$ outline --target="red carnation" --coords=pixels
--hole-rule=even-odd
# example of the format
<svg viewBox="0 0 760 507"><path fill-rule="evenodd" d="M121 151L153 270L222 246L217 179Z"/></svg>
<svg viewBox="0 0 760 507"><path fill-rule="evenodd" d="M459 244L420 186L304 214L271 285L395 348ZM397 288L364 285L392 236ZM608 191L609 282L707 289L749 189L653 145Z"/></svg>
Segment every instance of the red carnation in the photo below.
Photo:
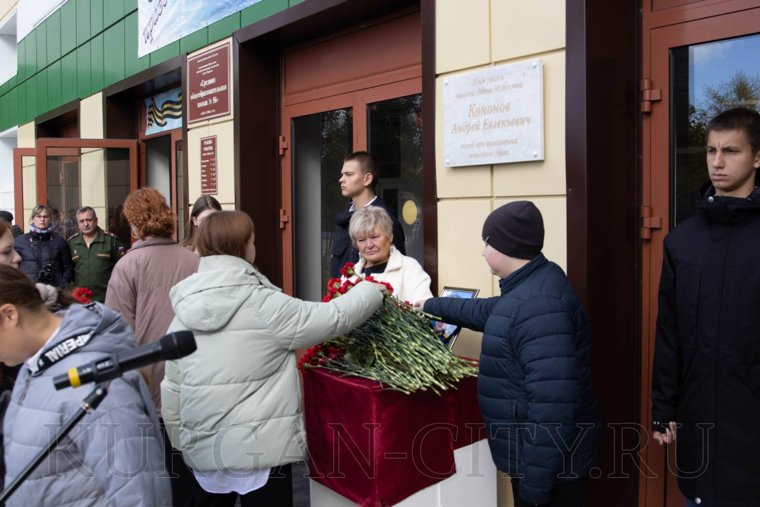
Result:
<svg viewBox="0 0 760 507"><path fill-rule="evenodd" d="M89 289L85 287L78 287L71 290L71 297L76 301L81 304L88 304L92 301L93 292Z"/></svg>
<svg viewBox="0 0 760 507"><path fill-rule="evenodd" d="M347 262L341 269L341 273L344 277L348 278L353 276L356 274L354 270L354 264L350 262Z"/></svg>

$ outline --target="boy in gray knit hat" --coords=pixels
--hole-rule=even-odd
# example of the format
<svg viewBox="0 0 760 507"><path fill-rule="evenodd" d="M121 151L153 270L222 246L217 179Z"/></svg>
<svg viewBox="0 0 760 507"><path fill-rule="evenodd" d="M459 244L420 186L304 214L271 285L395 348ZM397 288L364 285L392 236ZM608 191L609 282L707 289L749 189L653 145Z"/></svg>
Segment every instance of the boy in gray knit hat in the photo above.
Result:
<svg viewBox="0 0 760 507"><path fill-rule="evenodd" d="M540 211L531 201L515 201L494 210L483 224L484 257L493 274L500 278L501 296L468 300L453 298L431 298L416 305L447 322L483 332L478 388L479 403L493 460L499 470L511 475L516 507L532 506L579 507L583 505L589 472L596 462L601 434L600 414L591 383L591 341L586 314L562 269L543 256L544 226Z"/></svg>

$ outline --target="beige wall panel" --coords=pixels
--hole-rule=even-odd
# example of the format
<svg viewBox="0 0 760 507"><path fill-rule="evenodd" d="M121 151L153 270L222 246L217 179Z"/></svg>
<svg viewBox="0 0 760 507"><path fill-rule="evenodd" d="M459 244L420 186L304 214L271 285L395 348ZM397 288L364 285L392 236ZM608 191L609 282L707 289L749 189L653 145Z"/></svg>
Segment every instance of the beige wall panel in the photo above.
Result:
<svg viewBox="0 0 760 507"><path fill-rule="evenodd" d="M491 9L492 56L495 61L518 58L554 50L565 47L565 0L532 0L528 1L508 0L491 0Z"/></svg>
<svg viewBox="0 0 760 507"><path fill-rule="evenodd" d="M566 271L567 261L566 250L567 252L566 200L564 196L544 197L534 197L528 196L517 199L499 199L494 202L494 209L495 209L509 202L517 200L529 200L534 202L541 212L544 220L545 236L543 252L546 257L559 265Z"/></svg>
<svg viewBox="0 0 760 507"><path fill-rule="evenodd" d="M101 149L96 149L81 155L81 203L85 206L90 206L94 208L98 217L107 217L105 209L106 201L105 164L105 150ZM107 227L107 223L100 223L100 227Z"/></svg>
<svg viewBox="0 0 760 507"><path fill-rule="evenodd" d="M444 124L443 89L445 76L437 79L436 91L436 190L439 198L460 197L490 197L492 193L492 181L491 166L446 167L444 152Z"/></svg>
<svg viewBox="0 0 760 507"><path fill-rule="evenodd" d="M438 202L438 291L445 286L476 288L480 290L479 297L488 297L493 295L492 275L482 255L483 244L481 235L483 222L492 209L491 199L469 199L467 200L444 200ZM456 341L455 350L458 354L475 358L479 357L482 337L480 333L464 330Z"/></svg>
<svg viewBox="0 0 760 507"><path fill-rule="evenodd" d="M234 209L235 203L235 189L236 181L234 169L234 121L224 121L193 128L188 131L187 147L188 151L188 202L190 206L201 194L200 145L200 139L211 136L216 136L217 150L217 171L218 193L214 195L225 209Z"/></svg>
<svg viewBox="0 0 760 507"><path fill-rule="evenodd" d="M36 186L36 164L31 164L29 165L24 165L22 172L23 184L23 201L24 213L23 222L28 229L30 215L33 208L37 205ZM28 158L33 160L30 156Z"/></svg>
<svg viewBox="0 0 760 507"><path fill-rule="evenodd" d="M36 143L36 130L34 121L29 123L22 125L18 127L17 136L17 146L20 148L31 148L35 147Z"/></svg>
<svg viewBox="0 0 760 507"><path fill-rule="evenodd" d="M84 99L80 101L80 131L82 139L104 139L104 133L103 98L101 92Z"/></svg>
<svg viewBox="0 0 760 507"><path fill-rule="evenodd" d="M564 195L566 191L565 142L565 55L564 51L541 57L544 64L544 160L539 162L528 162L494 165L493 186L495 196L545 195Z"/></svg>
<svg viewBox="0 0 760 507"><path fill-rule="evenodd" d="M489 0L439 0L436 4L436 73L438 74L486 64L491 62L489 32Z"/></svg>
<svg viewBox="0 0 760 507"><path fill-rule="evenodd" d="M0 0L0 20L3 20L16 6L18 2L17 0Z"/></svg>

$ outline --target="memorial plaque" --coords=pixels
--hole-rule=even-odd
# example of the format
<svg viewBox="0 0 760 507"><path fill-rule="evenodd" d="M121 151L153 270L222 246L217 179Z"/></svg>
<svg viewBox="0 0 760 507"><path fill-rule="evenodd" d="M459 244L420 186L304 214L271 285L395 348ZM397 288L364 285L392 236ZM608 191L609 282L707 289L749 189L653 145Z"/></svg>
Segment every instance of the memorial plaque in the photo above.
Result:
<svg viewBox="0 0 760 507"><path fill-rule="evenodd" d="M200 139L201 155L200 159L201 177L201 194L218 194L217 175L217 163L216 136L211 136Z"/></svg>
<svg viewBox="0 0 760 507"><path fill-rule="evenodd" d="M543 65L540 59L498 66L446 78L444 82L444 149L446 166L466 166L544 160L543 83Z"/></svg>
<svg viewBox="0 0 760 507"><path fill-rule="evenodd" d="M188 58L188 106L187 111L188 123L211 119L229 114L230 110L229 70L230 44L227 43Z"/></svg>

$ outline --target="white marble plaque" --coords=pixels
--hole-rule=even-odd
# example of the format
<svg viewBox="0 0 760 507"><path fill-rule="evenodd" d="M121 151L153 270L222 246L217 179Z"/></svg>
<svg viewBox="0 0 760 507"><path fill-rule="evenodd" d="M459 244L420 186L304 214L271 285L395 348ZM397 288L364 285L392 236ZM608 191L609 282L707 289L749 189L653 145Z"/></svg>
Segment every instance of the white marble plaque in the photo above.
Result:
<svg viewBox="0 0 760 507"><path fill-rule="evenodd" d="M450 167L481 165L544 160L543 81L543 64L540 58L528 61L503 65L446 78L444 82L444 113L445 165Z"/></svg>

